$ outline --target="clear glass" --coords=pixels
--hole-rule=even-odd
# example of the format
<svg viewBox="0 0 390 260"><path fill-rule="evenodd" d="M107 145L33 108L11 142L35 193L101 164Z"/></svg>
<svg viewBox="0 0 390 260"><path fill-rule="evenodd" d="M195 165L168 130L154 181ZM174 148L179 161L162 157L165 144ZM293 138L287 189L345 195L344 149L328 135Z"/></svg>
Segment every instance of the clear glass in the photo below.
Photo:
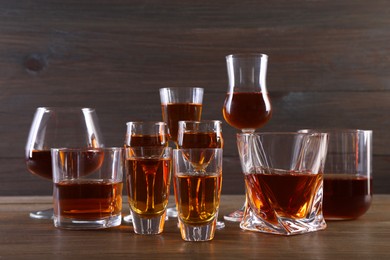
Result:
<svg viewBox="0 0 390 260"><path fill-rule="evenodd" d="M133 221L134 232L137 234L148 235L159 234L163 232L169 196L169 191L171 176L172 154L172 148L168 147L131 147L126 149L126 177L128 201Z"/></svg>
<svg viewBox="0 0 390 260"><path fill-rule="evenodd" d="M124 148L112 147L114 148L57 148L51 149L53 169L53 194L54 216L54 226L63 229L99 229L119 226L121 223L122 199L124 164Z"/></svg>
<svg viewBox="0 0 390 260"><path fill-rule="evenodd" d="M125 140L125 147L134 147L161 146L163 147L168 146L168 130L167 126L165 122L149 121L140 121L136 122L127 122L127 128Z"/></svg>
<svg viewBox="0 0 390 260"><path fill-rule="evenodd" d="M218 120L204 120L202 121L179 121L178 136L178 148L182 149L195 148L223 148L222 122ZM225 227L225 223L222 221L217 221L216 228L221 229Z"/></svg>
<svg viewBox="0 0 390 260"><path fill-rule="evenodd" d="M177 140L178 148L182 149L183 148L223 148L222 122L218 120L203 120L201 121L179 121L178 126L178 138Z"/></svg>
<svg viewBox="0 0 390 260"><path fill-rule="evenodd" d="M327 157L324 172L324 186L323 213L326 220L346 220L358 218L366 213L370 207L372 200L373 193L372 186L373 179L372 174L372 130L347 129L306 129L299 132L326 132L329 136L329 141Z"/></svg>
<svg viewBox="0 0 390 260"><path fill-rule="evenodd" d="M328 137L326 133L255 133L247 134L241 133L236 135L242 169L245 177L247 203L240 226L243 230L247 230L282 235L295 235L325 229L326 224L322 214L323 172L326 157Z"/></svg>
<svg viewBox="0 0 390 260"><path fill-rule="evenodd" d="M127 128L125 140L125 147L164 147L168 146L168 131L166 123L162 122L152 121L137 121L135 122L127 122ZM132 217L131 213L123 217L123 221L127 223L132 223Z"/></svg>
<svg viewBox="0 0 390 260"><path fill-rule="evenodd" d="M25 156L27 169L33 174L50 181L52 180L52 166L50 149L63 147L74 148L88 147L93 148L104 147L103 138L100 129L98 119L95 110L91 108L59 107L39 107L36 110L29 133L25 149ZM30 212L30 217L40 219L49 219L53 218L53 209Z"/></svg>
<svg viewBox="0 0 390 260"><path fill-rule="evenodd" d="M196 121L200 121L202 112L203 97L204 89L197 87L174 87L172 88L162 88L159 90L161 103L163 121L167 124L169 132L170 137L170 141L173 142L173 148L177 148L177 142L178 122L184 120ZM177 210L174 208L168 208L167 213L168 217L177 218Z"/></svg>
<svg viewBox="0 0 390 260"><path fill-rule="evenodd" d="M247 54L234 54L226 56L226 60L229 84L228 89L222 110L225 121L230 125L240 130L244 133L251 133L265 125L270 119L272 115L272 109L266 85L266 78L268 59L267 54L253 53ZM225 216L225 220L236 222L241 222L244 206L240 209Z"/></svg>
<svg viewBox="0 0 390 260"><path fill-rule="evenodd" d="M169 131L171 140L176 143L177 141L178 122L183 120L200 121L201 119L203 96L204 88L160 88L160 96L162 111L162 116L163 120L168 126Z"/></svg>
<svg viewBox="0 0 390 260"><path fill-rule="evenodd" d="M222 185L222 149L218 148L214 149L209 149L195 148L193 149L175 149L173 153L174 183L175 198L178 211L178 217L181 234L182 239L186 241L208 241L213 239L215 233L218 215ZM206 158L204 166L200 171L198 167L194 167L194 162L199 160L201 154L202 158Z"/></svg>

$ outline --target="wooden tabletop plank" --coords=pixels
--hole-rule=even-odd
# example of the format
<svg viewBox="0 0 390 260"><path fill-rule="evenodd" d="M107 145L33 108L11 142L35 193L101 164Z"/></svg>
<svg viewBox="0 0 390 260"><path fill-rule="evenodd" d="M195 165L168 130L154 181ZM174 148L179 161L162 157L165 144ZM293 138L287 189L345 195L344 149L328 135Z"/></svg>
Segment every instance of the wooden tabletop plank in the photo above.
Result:
<svg viewBox="0 0 390 260"><path fill-rule="evenodd" d="M354 259L390 259L390 195L375 195L372 207L364 216L359 219L351 221L327 221L328 227L323 231L288 237L240 230L238 223L227 223L224 229L218 230L213 241L209 242L182 242L175 218L167 221L163 234L152 236L135 235L131 225L122 225L118 227L104 230L88 231L73 231L56 229L50 220L34 220L29 218L28 213L31 210L43 209L51 207L51 197L0 197L0 259L20 259L33 258L50 259L107 258L111 259L122 257L141 259L165 258L174 259L235 259L239 258L250 259L258 258L265 259ZM221 202L220 217L225 214L241 206L244 198L242 195L224 195ZM127 212L128 208L125 203L123 212Z"/></svg>

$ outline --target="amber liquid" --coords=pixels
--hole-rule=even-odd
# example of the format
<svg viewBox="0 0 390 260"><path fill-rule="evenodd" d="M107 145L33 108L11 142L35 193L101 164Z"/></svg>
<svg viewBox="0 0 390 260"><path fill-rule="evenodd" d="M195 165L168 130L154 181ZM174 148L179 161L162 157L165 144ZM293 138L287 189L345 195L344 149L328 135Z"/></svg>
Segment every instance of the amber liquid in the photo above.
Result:
<svg viewBox="0 0 390 260"><path fill-rule="evenodd" d="M186 120L193 121L200 121L201 117L202 108L202 104L188 103L171 103L167 104L161 104L162 109L162 113L163 121L167 123L170 133L170 137L172 141L177 142L178 125L178 121Z"/></svg>
<svg viewBox="0 0 390 260"><path fill-rule="evenodd" d="M257 215L270 222L277 224L277 218L276 213L280 217L284 217L292 219L300 219L304 218L310 213L314 197L322 183L322 174L295 173L291 172L283 172L285 173L262 174L245 174L245 181L248 193L248 197L251 207Z"/></svg>
<svg viewBox="0 0 390 260"><path fill-rule="evenodd" d="M33 150L30 154L26 159L27 168L31 172L44 178L52 180L52 171L51 150ZM69 164L75 164L79 162L83 167L83 171L82 172L86 175L100 168L104 158L104 152L95 150L95 151L84 151L78 160L76 153L67 153L67 159L64 154L61 158ZM73 167L75 170L80 168Z"/></svg>
<svg viewBox="0 0 390 260"><path fill-rule="evenodd" d="M372 178L363 177L359 177L355 175L341 174L325 174L324 179L323 215L327 219L355 219L364 214L370 207L372 199Z"/></svg>
<svg viewBox="0 0 390 260"><path fill-rule="evenodd" d="M156 147L160 146L164 147L168 146L168 136L166 135L131 135L128 139L127 137L128 143L125 144L126 147Z"/></svg>
<svg viewBox="0 0 390 260"><path fill-rule="evenodd" d="M34 150L27 156L26 161L27 169L32 173L46 179L52 180L52 168L51 155L51 151L49 150Z"/></svg>
<svg viewBox="0 0 390 260"><path fill-rule="evenodd" d="M223 148L223 139L221 133L210 132L206 133L202 132L184 132L182 136L178 141L178 146L180 149L199 148ZM197 151L193 150L191 153L191 157L189 154L185 154L188 159L192 163L196 170L201 171L207 166L213 155L212 153L206 153L203 151Z"/></svg>
<svg viewBox="0 0 390 260"><path fill-rule="evenodd" d="M175 177L174 186L175 196L180 220L189 225L194 224L192 225L206 224L214 220L218 211L220 198L222 176L220 173L213 176L204 176L200 175L190 176L183 176L179 175Z"/></svg>
<svg viewBox="0 0 390 260"><path fill-rule="evenodd" d="M122 193L123 183L114 183L102 181L80 180L68 180L54 184L53 196L54 200L54 214L66 218L74 218L80 220L89 220L105 218L121 214L122 207Z"/></svg>
<svg viewBox="0 0 390 260"><path fill-rule="evenodd" d="M202 132L184 132L182 138L178 140L178 146L180 149L193 148L222 148L223 146L223 139L221 133L209 132L206 133Z"/></svg>
<svg viewBox="0 0 390 260"><path fill-rule="evenodd" d="M232 94L228 93L225 100L223 108L223 115L227 123L232 126L238 129L256 129L261 127L270 120L272 114L271 111L271 106L269 100L268 95L260 92L235 92Z"/></svg>
<svg viewBox="0 0 390 260"><path fill-rule="evenodd" d="M128 199L131 210L140 215L151 218L159 216L163 214L168 203L170 178L171 160L170 158L166 159L147 159L131 158L126 161L127 177L127 183Z"/></svg>

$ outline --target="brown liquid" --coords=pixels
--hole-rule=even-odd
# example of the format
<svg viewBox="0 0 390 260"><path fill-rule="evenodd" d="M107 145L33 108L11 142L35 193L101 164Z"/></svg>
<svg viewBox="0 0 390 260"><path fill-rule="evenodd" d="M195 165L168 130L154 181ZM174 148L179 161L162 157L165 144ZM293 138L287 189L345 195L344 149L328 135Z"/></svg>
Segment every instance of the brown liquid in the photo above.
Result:
<svg viewBox="0 0 390 260"><path fill-rule="evenodd" d="M154 217L162 215L168 203L170 178L171 159L144 159L134 158L126 160L127 178L127 187L129 204L132 210L138 214L142 215L144 217Z"/></svg>
<svg viewBox="0 0 390 260"><path fill-rule="evenodd" d="M183 138L180 140L178 140L178 144L179 148L183 149L188 148L222 148L223 146L223 142L222 135L219 133L211 132L207 133L199 132L184 132L183 134Z"/></svg>
<svg viewBox="0 0 390 260"><path fill-rule="evenodd" d="M306 217L311 211L313 200L318 189L322 183L322 174L293 173L287 172L282 174L245 174L245 181L248 193L248 198L252 208L256 213L259 216L272 223L277 223L277 218L276 213L280 217L286 217L292 219L301 219Z"/></svg>
<svg viewBox="0 0 390 260"><path fill-rule="evenodd" d="M104 152L97 150L84 151L78 159L76 155L76 152L72 153L64 153L60 152L60 158L62 158L62 163L66 163L70 174L76 174L83 173L86 175L99 169L102 164L104 157ZM51 150L33 150L26 160L27 167L29 171L44 178L52 180L52 171ZM82 170L76 165L78 162L83 167Z"/></svg>
<svg viewBox="0 0 390 260"><path fill-rule="evenodd" d="M104 157L104 151L100 150L88 150L80 153L78 152L60 151L59 156L61 159L61 167L66 167L67 175L81 176L85 176L99 169L103 163Z"/></svg>
<svg viewBox="0 0 390 260"><path fill-rule="evenodd" d="M200 121L201 118L202 104L188 103L171 103L167 104L161 104L162 109L162 113L163 121L166 122L170 133L170 138L175 142L177 142L178 125L178 121L186 120L191 121Z"/></svg>
<svg viewBox="0 0 390 260"><path fill-rule="evenodd" d="M52 180L52 168L51 155L51 151L49 150L34 150L27 156L26 161L27 169L32 173L46 179Z"/></svg>
<svg viewBox="0 0 390 260"><path fill-rule="evenodd" d="M176 202L178 206L178 213L181 220L186 223L195 225L206 224L214 220L219 207L219 201L221 189L222 174L211 176L175 176L174 186Z"/></svg>
<svg viewBox="0 0 390 260"><path fill-rule="evenodd" d="M271 106L269 100L268 95L260 92L236 92L232 94L228 93L225 100L223 108L223 115L227 123L232 126L238 129L255 129L259 128L269 121L271 117Z"/></svg>
<svg viewBox="0 0 390 260"><path fill-rule="evenodd" d="M100 181L78 180L73 181L69 180L54 184L53 196L54 198L54 214L58 216L69 218L76 218L79 220L88 220L99 219L121 214L122 206L122 193L123 183L112 183Z"/></svg>
<svg viewBox="0 0 390 260"><path fill-rule="evenodd" d="M165 147L168 146L168 136L166 135L132 135L127 139L128 141L129 142L124 145L127 147L152 147L161 146Z"/></svg>
<svg viewBox="0 0 390 260"><path fill-rule="evenodd" d="M359 177L355 175L341 174L324 174L324 187L323 210L324 217L327 219L355 219L364 214L370 207L372 199L372 178L363 177Z"/></svg>

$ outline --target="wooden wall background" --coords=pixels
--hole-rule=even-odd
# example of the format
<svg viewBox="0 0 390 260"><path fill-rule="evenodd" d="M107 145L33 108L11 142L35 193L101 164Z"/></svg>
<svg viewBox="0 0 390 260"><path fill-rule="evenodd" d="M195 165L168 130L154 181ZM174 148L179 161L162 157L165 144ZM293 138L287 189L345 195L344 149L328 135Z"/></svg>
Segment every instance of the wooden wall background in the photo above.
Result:
<svg viewBox="0 0 390 260"><path fill-rule="evenodd" d="M176 87L199 86L205 88L203 119L222 119L221 109L227 88L225 55L240 52L262 52L269 55L267 83L274 109L273 118L263 131L284 131L318 127L330 127L372 129L374 133L374 155L373 168L375 193L390 193L390 2L386 0L352 0L336 1L312 0L234 1L230 0L198 1L163 0L150 1L146 0L45 0L0 0L0 195L38 195L51 193L51 184L28 173L24 163L24 147L35 108L41 106L88 106L96 108L107 145L122 146L126 122L134 120L162 120L158 92L159 87ZM225 150L223 194L244 193L235 141L235 130L224 123Z"/></svg>

